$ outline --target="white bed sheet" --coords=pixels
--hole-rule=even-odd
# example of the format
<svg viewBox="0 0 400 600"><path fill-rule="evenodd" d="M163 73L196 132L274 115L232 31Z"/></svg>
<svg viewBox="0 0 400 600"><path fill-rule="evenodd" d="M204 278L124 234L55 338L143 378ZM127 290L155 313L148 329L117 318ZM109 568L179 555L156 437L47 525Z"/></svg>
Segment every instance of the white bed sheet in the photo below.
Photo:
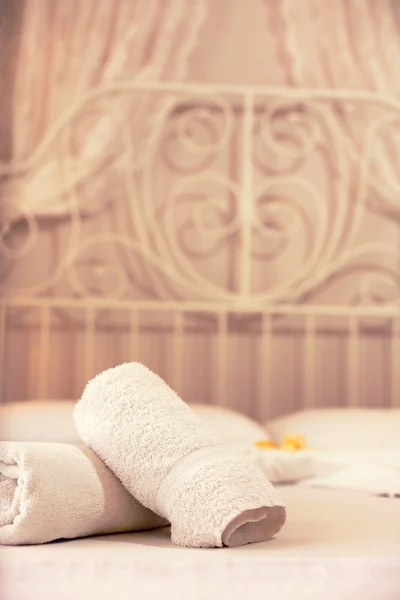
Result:
<svg viewBox="0 0 400 600"><path fill-rule="evenodd" d="M29 547L0 547L0 600L41 600L56 599L91 600L169 598L194 600L207 599L248 600L264 597L280 600L352 600L359 595L365 600L400 600L400 500L365 496L359 493L288 486L280 490L288 508L288 522L278 537L270 542L232 549L196 550L171 546L168 529L145 533L104 536Z"/></svg>

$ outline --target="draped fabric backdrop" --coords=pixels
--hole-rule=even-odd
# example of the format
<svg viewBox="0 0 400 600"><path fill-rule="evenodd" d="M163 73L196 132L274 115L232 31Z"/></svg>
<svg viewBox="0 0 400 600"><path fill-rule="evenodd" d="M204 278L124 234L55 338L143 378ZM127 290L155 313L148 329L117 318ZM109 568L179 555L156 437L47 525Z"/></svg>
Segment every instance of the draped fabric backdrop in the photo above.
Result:
<svg viewBox="0 0 400 600"><path fill-rule="evenodd" d="M128 123L137 141L133 150L133 166L138 163L143 145L151 139L152 121L166 106L144 97L116 102L114 116L102 115L102 103L89 102L87 119L81 126L82 143L75 150L79 158L79 171L68 184L57 157L52 154L52 142L62 131L62 116L75 109L92 88L127 79L142 81L179 80L187 73L189 60L207 12L207 0L95 0L62 2L51 0L33 0L11 3L6 0L4 6L9 5L9 23L3 18L2 34L6 36L19 6L24 6L18 36L9 36L10 43L2 42L2 63L12 70L13 87L3 91L3 103L12 103L12 111L3 110L0 130L4 141L9 133L12 154L0 167L3 223L28 214L47 216L65 214L69 209L65 187L79 182L85 188L85 205L79 208L89 213L97 208L99 196L114 185L103 173L108 168L112 179L110 164L124 159L118 152L122 125ZM276 41L277 55L291 85L314 88L359 88L400 95L400 71L396 57L400 56L400 4L395 0L338 0L329 4L324 0L264 0L271 16L270 27ZM399 123L388 121L379 141L374 167L375 185L379 200L378 210L400 213L398 198L399 190L400 132ZM344 128L353 133L356 151L359 124L352 113L341 117ZM92 134L83 139L89 129ZM92 177L101 172L103 177Z"/></svg>
<svg viewBox="0 0 400 600"><path fill-rule="evenodd" d="M369 90L400 99L400 2L396 0L337 0L330 2L323 0L265 0L275 32L277 55L291 85L304 88L349 89ZM400 219L400 117L382 118L380 134L374 150L373 175L375 209L382 213L388 213ZM359 138L360 129L366 125L349 106L348 113L338 115L345 131L353 137L355 156L360 155Z"/></svg>
<svg viewBox="0 0 400 600"><path fill-rule="evenodd" d="M199 30L206 15L206 3L202 0L30 0L14 4L6 1L1 11L3 24L0 35L11 41L1 43L4 63L10 62L12 87L2 91L5 101L12 104L12 112L2 112L0 119L11 120L2 125L10 134L11 155L0 166L3 231L14 221L27 216L60 216L77 209L87 214L97 210L115 184L118 174L115 164L124 160L121 141L124 128L129 127L134 142L130 158L132 170L139 163L145 144L151 142L152 125L167 107L164 99L163 103L147 98L119 98L110 114L109 106L106 115L101 103L87 96L91 89L114 84L123 80L144 81L180 80L186 75L189 58L196 44ZM79 128L80 142L74 149L75 157L79 162L79 171L67 178L62 169L59 152L54 149L70 142L71 132L62 127L66 117L80 108L79 119L72 127ZM71 207L68 203L68 185L84 188L85 205ZM19 18L19 27L10 27Z"/></svg>

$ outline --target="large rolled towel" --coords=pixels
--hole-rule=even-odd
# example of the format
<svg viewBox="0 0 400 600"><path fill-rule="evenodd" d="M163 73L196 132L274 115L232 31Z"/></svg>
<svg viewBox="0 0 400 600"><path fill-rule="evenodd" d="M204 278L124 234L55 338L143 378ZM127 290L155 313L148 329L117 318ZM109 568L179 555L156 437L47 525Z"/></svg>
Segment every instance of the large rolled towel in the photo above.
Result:
<svg viewBox="0 0 400 600"><path fill-rule="evenodd" d="M125 489L121 483L93 452L87 448L55 443L0 442L0 544L10 545L37 544L64 538L73 538L101 534L149 529L165 525L165 521L138 503Z"/></svg>
<svg viewBox="0 0 400 600"><path fill-rule="evenodd" d="M128 491L144 505L170 522L172 541L179 545L193 547L209 547L234 546L256 541L263 541L272 537L280 530L285 520L285 509L271 484L257 467L231 453L207 426L177 395L161 378L139 363L129 363L105 371L90 381L75 409L74 416L80 436L98 455L120 479Z"/></svg>

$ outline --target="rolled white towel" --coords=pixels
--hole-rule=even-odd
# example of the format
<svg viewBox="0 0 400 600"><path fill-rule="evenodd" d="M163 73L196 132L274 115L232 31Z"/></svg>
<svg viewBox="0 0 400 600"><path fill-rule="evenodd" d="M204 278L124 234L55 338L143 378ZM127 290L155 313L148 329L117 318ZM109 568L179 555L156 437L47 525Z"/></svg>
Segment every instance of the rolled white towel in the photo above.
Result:
<svg viewBox="0 0 400 600"><path fill-rule="evenodd" d="M233 546L272 538L285 523L285 509L271 484L257 467L231 453L207 426L171 389L161 378L139 363L129 363L105 371L90 381L75 409L74 416L80 436L98 455L120 479L128 491L144 505L170 522L172 541L179 545L193 547L210 547Z"/></svg>
<svg viewBox="0 0 400 600"><path fill-rule="evenodd" d="M58 443L0 442L0 544L9 545L38 544L64 538L73 538L101 534L149 529L165 525L165 521L141 505L127 492L119 480L90 449Z"/></svg>

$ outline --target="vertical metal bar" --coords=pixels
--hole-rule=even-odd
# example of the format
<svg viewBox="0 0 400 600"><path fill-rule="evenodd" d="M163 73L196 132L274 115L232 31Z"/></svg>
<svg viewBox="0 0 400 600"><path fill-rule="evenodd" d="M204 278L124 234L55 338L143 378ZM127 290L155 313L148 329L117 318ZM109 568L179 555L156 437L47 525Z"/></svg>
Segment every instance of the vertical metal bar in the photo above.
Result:
<svg viewBox="0 0 400 600"><path fill-rule="evenodd" d="M392 323L391 344L390 371L391 382L390 399L391 407L394 408L400 407L400 335L399 318L394 318Z"/></svg>
<svg viewBox="0 0 400 600"><path fill-rule="evenodd" d="M129 315L129 348L128 352L130 361L138 361L140 352L140 312L137 310L132 310Z"/></svg>
<svg viewBox="0 0 400 600"><path fill-rule="evenodd" d="M218 314L217 327L217 359L216 363L217 367L217 387L216 385L217 393L217 403L223 406L226 406L228 400L227 395L227 363L228 347L227 314L224 312Z"/></svg>
<svg viewBox="0 0 400 600"><path fill-rule="evenodd" d="M265 422L270 415L270 411L272 400L272 318L270 313L263 313L261 316L261 346L260 357L261 361L260 368L260 401L258 413L262 422Z"/></svg>
<svg viewBox="0 0 400 600"><path fill-rule="evenodd" d="M39 353L38 384L38 398L43 399L47 399L48 393L48 378L51 371L49 363L50 355L50 339L51 317L50 307L46 306L41 308L40 317L40 330Z"/></svg>
<svg viewBox="0 0 400 600"><path fill-rule="evenodd" d="M183 314L180 310L174 313L173 330L173 387L178 394L182 394L183 356Z"/></svg>
<svg viewBox="0 0 400 600"><path fill-rule="evenodd" d="M303 401L304 408L310 408L315 406L316 396L316 320L315 315L310 314L306 316L305 327L305 395Z"/></svg>
<svg viewBox="0 0 400 600"><path fill-rule="evenodd" d="M93 377L94 357L94 349L95 327L95 309L92 307L88 307L85 312L85 316L84 345L84 377L86 383Z"/></svg>
<svg viewBox="0 0 400 600"><path fill-rule="evenodd" d="M348 393L347 404L350 406L359 406L359 394L360 372L359 368L360 358L360 349L359 338L360 334L359 329L359 319L355 316L349 317L348 357Z"/></svg>
<svg viewBox="0 0 400 600"><path fill-rule="evenodd" d="M4 375L5 357L5 349L6 327L6 305L0 305L0 405L3 400L5 389Z"/></svg>
<svg viewBox="0 0 400 600"><path fill-rule="evenodd" d="M240 292L243 297L248 297L251 292L251 269L252 263L251 259L252 229L253 212L254 208L253 203L253 166L252 162L254 119L254 98L252 93L249 92L244 95L244 103L242 139L242 156L241 160L242 168L240 208L241 216L241 237L239 275L240 278L239 285Z"/></svg>

